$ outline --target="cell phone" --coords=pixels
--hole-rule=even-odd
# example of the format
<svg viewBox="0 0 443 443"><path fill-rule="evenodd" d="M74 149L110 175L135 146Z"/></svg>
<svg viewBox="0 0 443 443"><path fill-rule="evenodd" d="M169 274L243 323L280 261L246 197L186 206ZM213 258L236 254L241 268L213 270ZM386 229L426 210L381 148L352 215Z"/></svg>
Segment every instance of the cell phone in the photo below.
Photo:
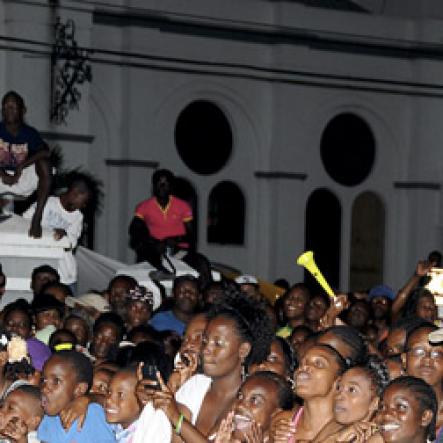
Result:
<svg viewBox="0 0 443 443"><path fill-rule="evenodd" d="M180 354L180 358L183 363L187 366L191 365L190 364L190 360L189 357L185 354Z"/></svg>
<svg viewBox="0 0 443 443"><path fill-rule="evenodd" d="M144 364L142 367L142 375L144 380L148 380L153 382L155 383L149 384L150 389L156 390L160 390L161 388L159 383L157 379L157 374L158 370L156 366L151 364Z"/></svg>

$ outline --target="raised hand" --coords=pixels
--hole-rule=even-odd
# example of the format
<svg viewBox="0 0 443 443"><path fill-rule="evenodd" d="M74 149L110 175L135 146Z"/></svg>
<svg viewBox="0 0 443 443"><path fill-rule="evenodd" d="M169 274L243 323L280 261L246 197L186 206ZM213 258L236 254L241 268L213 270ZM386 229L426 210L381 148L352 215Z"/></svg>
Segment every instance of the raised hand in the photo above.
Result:
<svg viewBox="0 0 443 443"><path fill-rule="evenodd" d="M160 389L160 390L154 392L153 397L153 404L155 409L161 409L174 425L180 417L180 412L173 393L164 382L160 373L158 370L156 374Z"/></svg>
<svg viewBox="0 0 443 443"><path fill-rule="evenodd" d="M321 329L325 329L334 325L335 321L339 314L349 307L349 301L347 295L343 293L337 295L333 300L332 298L331 304L324 316L320 319L319 324Z"/></svg>
<svg viewBox="0 0 443 443"><path fill-rule="evenodd" d="M173 372L170 377L168 381L168 386L172 392L176 393L178 389L197 372L199 357L197 353L193 352L184 352L181 356L181 360L176 364Z"/></svg>
<svg viewBox="0 0 443 443"><path fill-rule="evenodd" d="M214 443L231 443L231 439L234 427L233 421L234 419L234 411L231 411L227 416L225 419L223 419L218 430L215 441Z"/></svg>

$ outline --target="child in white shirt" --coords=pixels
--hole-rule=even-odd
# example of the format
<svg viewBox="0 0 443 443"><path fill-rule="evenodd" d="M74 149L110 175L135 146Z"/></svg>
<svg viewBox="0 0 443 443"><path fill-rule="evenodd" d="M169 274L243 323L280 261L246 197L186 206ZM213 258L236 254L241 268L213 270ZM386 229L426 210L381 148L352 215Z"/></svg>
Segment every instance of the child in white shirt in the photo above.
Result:
<svg viewBox="0 0 443 443"><path fill-rule="evenodd" d="M49 197L44 209L41 223L42 227L53 229L55 240L59 240L66 236L70 241L70 248L65 250L63 258L60 261L58 270L61 282L68 285L75 285L77 278L77 264L73 252L82 233L83 221L83 213L80 211L86 207L92 195L92 190L88 180L80 175L72 180L66 192L58 197L54 196ZM23 215L24 218L31 219L35 211L35 203Z"/></svg>

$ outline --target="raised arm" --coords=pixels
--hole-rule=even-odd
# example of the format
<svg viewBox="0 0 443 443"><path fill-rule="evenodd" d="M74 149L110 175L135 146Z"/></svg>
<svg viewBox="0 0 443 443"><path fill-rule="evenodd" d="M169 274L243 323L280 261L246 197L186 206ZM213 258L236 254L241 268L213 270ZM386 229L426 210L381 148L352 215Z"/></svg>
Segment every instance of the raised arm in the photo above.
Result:
<svg viewBox="0 0 443 443"><path fill-rule="evenodd" d="M409 297L412 292L419 284L421 278L427 275L429 271L435 264L434 262L422 261L418 261L414 274L410 277L406 283L398 292L394 301L392 305L392 317L394 321L398 318L399 313L406 303Z"/></svg>

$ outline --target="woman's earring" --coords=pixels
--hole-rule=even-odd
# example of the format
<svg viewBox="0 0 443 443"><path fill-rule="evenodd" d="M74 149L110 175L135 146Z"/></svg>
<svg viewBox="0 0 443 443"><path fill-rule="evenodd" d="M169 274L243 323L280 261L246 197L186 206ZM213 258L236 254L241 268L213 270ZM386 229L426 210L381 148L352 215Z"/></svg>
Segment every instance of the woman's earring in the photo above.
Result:
<svg viewBox="0 0 443 443"><path fill-rule="evenodd" d="M247 376L246 366L245 366L244 362L242 362L241 367L241 378L242 382L244 382Z"/></svg>

